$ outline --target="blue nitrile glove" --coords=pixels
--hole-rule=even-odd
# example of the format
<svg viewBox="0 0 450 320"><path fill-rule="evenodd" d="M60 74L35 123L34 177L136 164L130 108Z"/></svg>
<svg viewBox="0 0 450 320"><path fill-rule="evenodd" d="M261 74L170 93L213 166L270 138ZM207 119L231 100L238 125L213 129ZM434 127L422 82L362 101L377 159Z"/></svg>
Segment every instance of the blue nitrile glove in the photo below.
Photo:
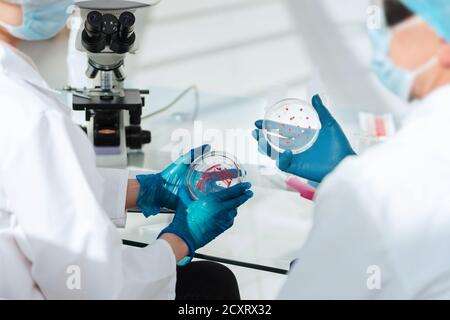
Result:
<svg viewBox="0 0 450 320"><path fill-rule="evenodd" d="M176 211L179 200L179 193L182 186L186 186L186 179L191 163L196 159L211 150L210 145L203 145L203 146L192 150L178 159L161 173L146 175L138 175L136 178L140 185L140 190L137 202L139 209L143 212L144 216L148 217L159 213L162 207ZM203 186L205 190L218 190L217 182L221 180L230 178L219 173L204 173L194 172L193 174L210 175L206 180L207 184ZM230 170L230 173L234 179L239 175L237 170Z"/></svg>
<svg viewBox="0 0 450 320"><path fill-rule="evenodd" d="M157 174L143 175L138 175L136 178L140 185L140 190L137 202L138 207L143 213L147 217L154 215L159 213L161 208L167 208L172 210L176 210L179 200L179 192L182 186L186 185L186 176L189 170L190 165L194 160L210 150L210 145L204 145L198 148L193 149L178 159L162 172Z"/></svg>
<svg viewBox="0 0 450 320"><path fill-rule="evenodd" d="M182 188L180 195L180 202L173 220L171 224L159 234L172 233L182 238L189 248L189 257L192 258L196 250L206 245L231 227L237 214L237 208L243 204L253 196L253 192L248 189L252 188L250 183L242 183L230 188L214 193L205 196L195 201L191 199L186 188Z"/></svg>
<svg viewBox="0 0 450 320"><path fill-rule="evenodd" d="M263 120L258 120L255 124L257 129L252 132L253 136L258 142L259 151L277 161L277 165L282 171L299 176L312 181L321 182L325 176L329 174L345 157L355 154L349 142L340 126L323 104L319 96L317 95L312 98L312 103L319 116L322 126L317 140L313 146L305 152L295 155L290 150L283 153L279 153L275 150L273 150L264 137L262 130L263 124Z"/></svg>

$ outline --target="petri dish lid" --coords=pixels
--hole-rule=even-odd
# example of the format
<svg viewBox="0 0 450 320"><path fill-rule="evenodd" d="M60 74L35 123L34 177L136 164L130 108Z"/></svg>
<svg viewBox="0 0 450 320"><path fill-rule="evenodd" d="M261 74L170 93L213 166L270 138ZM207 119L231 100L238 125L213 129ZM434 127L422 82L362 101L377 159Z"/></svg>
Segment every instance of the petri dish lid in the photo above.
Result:
<svg viewBox="0 0 450 320"><path fill-rule="evenodd" d="M197 200L203 196L229 188L244 181L245 171L234 156L225 152L217 151L211 151L194 160L194 161L191 165L186 178L189 192L193 199Z"/></svg>
<svg viewBox="0 0 450 320"><path fill-rule="evenodd" d="M279 152L290 150L295 154L301 153L307 150L313 146L317 139L321 128L321 124L319 116L313 106L307 102L299 99L285 99L278 102L267 109L263 123L263 133L270 146Z"/></svg>

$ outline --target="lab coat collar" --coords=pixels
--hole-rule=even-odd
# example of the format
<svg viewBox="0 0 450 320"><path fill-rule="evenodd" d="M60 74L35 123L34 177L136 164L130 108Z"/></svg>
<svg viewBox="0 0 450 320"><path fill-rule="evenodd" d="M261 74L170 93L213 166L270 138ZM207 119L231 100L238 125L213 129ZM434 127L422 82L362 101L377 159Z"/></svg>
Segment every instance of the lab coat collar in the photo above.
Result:
<svg viewBox="0 0 450 320"><path fill-rule="evenodd" d="M448 114L450 113L450 105L447 103L450 102L450 83L435 90L425 97L420 104L420 107L424 112L431 113L431 112L436 113L436 112Z"/></svg>
<svg viewBox="0 0 450 320"><path fill-rule="evenodd" d="M447 85L442 86L431 92L428 96L423 99L423 103L427 105L429 101L433 101L437 99L441 99L441 98L450 96L450 84L445 84Z"/></svg>
<svg viewBox="0 0 450 320"><path fill-rule="evenodd" d="M19 50L3 42L0 42L0 74L4 74L9 77L17 80L21 80L37 88L54 93L58 93L58 91L51 89L39 73L37 68L31 59L25 54Z"/></svg>
<svg viewBox="0 0 450 320"><path fill-rule="evenodd" d="M450 115L450 84L441 87L435 90L429 94L424 98L416 103L410 113L405 117L404 122L405 125L409 124L416 121L423 121L424 117L434 114L439 114L440 116L436 118L448 119Z"/></svg>
<svg viewBox="0 0 450 320"><path fill-rule="evenodd" d="M69 111L62 101L61 92L56 90L52 89L42 77L33 61L24 53L6 43L0 42L0 74L4 74L9 78L25 83L40 91L42 91L49 97L53 98L56 104L58 104L65 113L68 113Z"/></svg>

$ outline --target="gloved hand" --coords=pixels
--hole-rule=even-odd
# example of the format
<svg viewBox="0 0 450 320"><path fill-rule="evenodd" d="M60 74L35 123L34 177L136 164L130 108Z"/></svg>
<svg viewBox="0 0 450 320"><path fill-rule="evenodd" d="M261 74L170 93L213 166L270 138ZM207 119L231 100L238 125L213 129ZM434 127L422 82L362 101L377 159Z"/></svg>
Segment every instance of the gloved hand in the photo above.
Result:
<svg viewBox="0 0 450 320"><path fill-rule="evenodd" d="M263 124L263 120L258 120L255 124L257 129L252 132L253 136L258 142L259 151L277 161L277 165L282 171L299 176L312 181L321 182L325 176L329 174L344 158L350 155L356 155L340 126L326 108L317 94L312 100L312 104L319 116L322 126L317 140L313 146L305 152L295 155L290 150L283 153L279 153L271 148L264 136L262 130Z"/></svg>
<svg viewBox="0 0 450 320"><path fill-rule="evenodd" d="M227 189L207 195L195 201L191 200L190 196L186 188L183 188L180 193L180 201L174 218L171 224L161 232L159 237L166 233L171 233L176 235L183 239L189 248L189 255L192 259L196 250L206 245L231 227L237 214L237 208L243 204L253 196L253 192L248 189L252 188L250 183L242 183Z"/></svg>
<svg viewBox="0 0 450 320"><path fill-rule="evenodd" d="M186 179L191 163L196 159L211 150L210 145L203 145L203 146L192 150L178 159L161 173L146 175L138 175L136 178L140 185L140 190L137 201L137 205L146 217L157 214L162 207L167 208L172 210L176 210L179 202L179 193L182 187L186 185ZM217 181L223 180L229 178L218 173L209 173L210 177L206 180L208 184L203 186L205 190L217 189ZM239 172L231 170L230 173L234 179ZM194 172L193 174L202 174Z"/></svg>
<svg viewBox="0 0 450 320"><path fill-rule="evenodd" d="M176 210L179 200L179 192L182 186L185 186L186 182L186 176L189 170L191 163L197 158L210 151L210 145L202 145L204 146L192 150L179 158L161 173L146 175L138 175L136 178L140 185L140 190L137 202L138 207L146 217L157 214L162 207L167 208L172 210Z"/></svg>

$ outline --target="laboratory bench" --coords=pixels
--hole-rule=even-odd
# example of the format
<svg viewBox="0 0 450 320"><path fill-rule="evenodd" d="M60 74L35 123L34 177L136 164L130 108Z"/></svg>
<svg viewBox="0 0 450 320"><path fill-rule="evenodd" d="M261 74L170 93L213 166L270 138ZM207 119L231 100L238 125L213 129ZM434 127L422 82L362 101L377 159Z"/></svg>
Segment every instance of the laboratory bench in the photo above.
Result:
<svg viewBox="0 0 450 320"><path fill-rule="evenodd" d="M254 197L241 207L233 227L208 245L197 252L202 257L212 257L218 261L224 259L233 261L235 266L244 263L247 274L256 265L254 272L265 272L258 267L268 268L269 272L287 271L306 240L313 221L314 202L302 198L298 193L288 189L283 178L275 167L273 161L257 153L257 145L251 136L255 120L264 118L265 102L257 97L230 97L211 94L200 94L200 108L195 111L195 93L189 93L179 103L168 110L142 121L142 128L152 132L152 142L144 147L142 151L130 154L129 159L130 176L144 172L154 172L162 170L174 160L174 150L180 148L180 137L191 139L189 143L193 146L210 143L213 149L235 154L247 172L246 180L253 183ZM149 244L154 241L161 230L170 223L172 214L162 214L146 219L140 212L129 212L126 227L120 231L124 240L129 244ZM152 87L147 101L149 105L143 110L144 115L154 111L155 106L164 106L170 103L178 94L180 90ZM238 143L245 141L244 147L221 140L228 135L237 134ZM346 130L353 130L357 119L357 115L344 118L354 127L346 126ZM278 280L278 290L285 279Z"/></svg>

